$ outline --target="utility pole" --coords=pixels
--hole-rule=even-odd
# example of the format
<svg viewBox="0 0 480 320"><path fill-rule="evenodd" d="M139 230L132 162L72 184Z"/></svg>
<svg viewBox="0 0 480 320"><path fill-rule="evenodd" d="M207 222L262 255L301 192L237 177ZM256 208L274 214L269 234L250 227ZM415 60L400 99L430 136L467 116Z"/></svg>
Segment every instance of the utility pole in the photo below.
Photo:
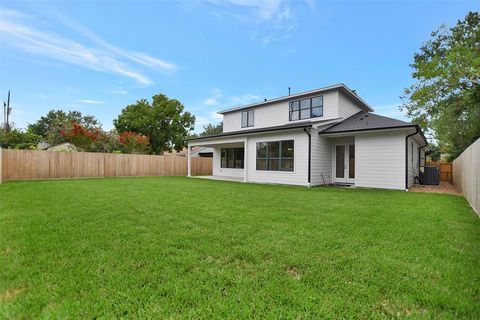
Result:
<svg viewBox="0 0 480 320"><path fill-rule="evenodd" d="M7 123L6 128L6 132L7 134L10 130L9 118L12 108L10 106L10 89L8 92L7 104L7 108L6 123Z"/></svg>
<svg viewBox="0 0 480 320"><path fill-rule="evenodd" d="M3 102L3 131L5 135L6 133L6 110L7 106L6 102Z"/></svg>

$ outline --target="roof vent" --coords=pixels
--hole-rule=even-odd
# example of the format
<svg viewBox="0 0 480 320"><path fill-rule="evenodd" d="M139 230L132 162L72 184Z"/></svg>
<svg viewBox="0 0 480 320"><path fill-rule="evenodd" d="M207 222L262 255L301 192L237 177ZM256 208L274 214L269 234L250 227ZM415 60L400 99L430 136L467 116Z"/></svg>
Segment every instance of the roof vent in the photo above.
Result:
<svg viewBox="0 0 480 320"><path fill-rule="evenodd" d="M288 96L292 95L291 94L291 87L288 87Z"/></svg>
<svg viewBox="0 0 480 320"><path fill-rule="evenodd" d="M356 95L357 95L356 90L352 90L354 89L350 90Z"/></svg>
<svg viewBox="0 0 480 320"><path fill-rule="evenodd" d="M264 100L265 101L267 101L266 97Z"/></svg>

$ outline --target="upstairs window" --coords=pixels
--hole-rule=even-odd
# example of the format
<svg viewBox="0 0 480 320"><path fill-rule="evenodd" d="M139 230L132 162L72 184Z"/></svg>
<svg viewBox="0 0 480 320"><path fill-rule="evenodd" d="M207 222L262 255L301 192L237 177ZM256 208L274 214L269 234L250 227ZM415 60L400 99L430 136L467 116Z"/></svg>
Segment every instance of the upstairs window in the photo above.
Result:
<svg viewBox="0 0 480 320"><path fill-rule="evenodd" d="M249 110L245 111L242 111L241 127L243 128L246 127L253 127L254 125L254 110Z"/></svg>
<svg viewBox="0 0 480 320"><path fill-rule="evenodd" d="M303 119L308 119L318 117L323 117L323 96L319 96L317 97L309 98L295 101L291 101L289 107L289 120L292 121Z"/></svg>

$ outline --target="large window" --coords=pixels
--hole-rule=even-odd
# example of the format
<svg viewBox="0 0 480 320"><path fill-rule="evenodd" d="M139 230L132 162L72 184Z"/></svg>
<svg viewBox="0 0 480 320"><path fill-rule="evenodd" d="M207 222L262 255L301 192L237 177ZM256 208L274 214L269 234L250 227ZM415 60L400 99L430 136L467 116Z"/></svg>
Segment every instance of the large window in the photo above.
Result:
<svg viewBox="0 0 480 320"><path fill-rule="evenodd" d="M244 148L222 148L221 151L221 168L244 168Z"/></svg>
<svg viewBox="0 0 480 320"><path fill-rule="evenodd" d="M250 127L254 126L254 110L249 110L245 111L242 111L242 115L241 124L242 127Z"/></svg>
<svg viewBox="0 0 480 320"><path fill-rule="evenodd" d="M257 142L257 151L256 168L257 170L272 171L294 171L294 140L283 140L285 141L261 142Z"/></svg>
<svg viewBox="0 0 480 320"><path fill-rule="evenodd" d="M314 97L306 99L291 101L289 107L289 120L292 121L303 119L306 119L318 117L323 117L323 96Z"/></svg>

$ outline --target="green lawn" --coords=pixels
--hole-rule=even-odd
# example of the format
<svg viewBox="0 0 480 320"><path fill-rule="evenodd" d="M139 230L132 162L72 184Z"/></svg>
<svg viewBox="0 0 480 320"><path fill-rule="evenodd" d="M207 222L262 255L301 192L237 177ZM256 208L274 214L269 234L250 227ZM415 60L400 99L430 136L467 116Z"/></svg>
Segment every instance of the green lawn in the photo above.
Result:
<svg viewBox="0 0 480 320"><path fill-rule="evenodd" d="M172 177L16 182L0 184L0 318L119 318L338 318L480 318L480 220L462 197L443 195L360 189L344 189L328 187L312 188L247 184Z"/></svg>

